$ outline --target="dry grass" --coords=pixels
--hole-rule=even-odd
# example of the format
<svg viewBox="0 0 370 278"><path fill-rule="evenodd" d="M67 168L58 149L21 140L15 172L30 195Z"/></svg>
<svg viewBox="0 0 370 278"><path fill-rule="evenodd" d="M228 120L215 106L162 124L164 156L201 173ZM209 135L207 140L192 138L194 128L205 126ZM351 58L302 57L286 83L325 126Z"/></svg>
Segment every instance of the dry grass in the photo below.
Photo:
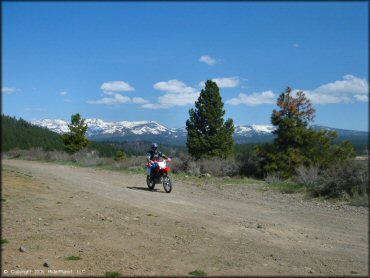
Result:
<svg viewBox="0 0 370 278"><path fill-rule="evenodd" d="M190 156L185 154L181 154L171 162L171 166L175 173L184 173L197 176L204 174L209 174L213 176L221 177L228 176L237 176L240 174L241 164L237 160L233 159L227 159L213 158L196 160Z"/></svg>
<svg viewBox="0 0 370 278"><path fill-rule="evenodd" d="M302 166L301 166L296 169L296 175L295 179L297 183L304 185L308 187L313 187L318 182L319 178L319 167L317 166L312 165L308 167Z"/></svg>

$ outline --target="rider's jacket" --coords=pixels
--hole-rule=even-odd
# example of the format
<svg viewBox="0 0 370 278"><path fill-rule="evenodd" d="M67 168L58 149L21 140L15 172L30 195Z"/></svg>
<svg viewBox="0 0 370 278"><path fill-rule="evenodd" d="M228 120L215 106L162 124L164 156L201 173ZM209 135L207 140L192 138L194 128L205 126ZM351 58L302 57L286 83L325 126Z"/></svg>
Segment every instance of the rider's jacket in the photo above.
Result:
<svg viewBox="0 0 370 278"><path fill-rule="evenodd" d="M154 161L158 161L160 158L164 158L167 159L167 156L157 150L153 151L154 150L150 150L147 154L147 159L149 163L150 160Z"/></svg>

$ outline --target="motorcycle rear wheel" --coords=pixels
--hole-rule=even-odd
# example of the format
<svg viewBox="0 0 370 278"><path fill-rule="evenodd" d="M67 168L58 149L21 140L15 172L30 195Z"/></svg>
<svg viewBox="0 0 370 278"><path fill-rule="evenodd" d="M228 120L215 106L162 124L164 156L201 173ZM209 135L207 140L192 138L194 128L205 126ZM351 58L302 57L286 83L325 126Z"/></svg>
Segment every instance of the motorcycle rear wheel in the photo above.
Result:
<svg viewBox="0 0 370 278"><path fill-rule="evenodd" d="M149 177L151 176L149 175L147 175L147 185L150 190L153 190L155 186L155 181Z"/></svg>
<svg viewBox="0 0 370 278"><path fill-rule="evenodd" d="M166 193L170 193L172 190L172 182L169 176L164 176L163 179L163 186Z"/></svg>

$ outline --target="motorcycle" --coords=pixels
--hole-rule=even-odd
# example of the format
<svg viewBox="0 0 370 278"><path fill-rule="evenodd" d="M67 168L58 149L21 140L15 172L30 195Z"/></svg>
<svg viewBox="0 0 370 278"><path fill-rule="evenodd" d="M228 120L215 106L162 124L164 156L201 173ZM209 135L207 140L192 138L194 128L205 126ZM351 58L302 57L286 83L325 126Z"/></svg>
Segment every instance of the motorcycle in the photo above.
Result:
<svg viewBox="0 0 370 278"><path fill-rule="evenodd" d="M171 170L171 168L167 167L166 162L171 161L171 159L166 159L168 160L162 160L147 164L147 185L149 189L153 190L156 184L162 183L164 188L165 192L170 193L172 190L172 182L170 176L169 178L169 173Z"/></svg>

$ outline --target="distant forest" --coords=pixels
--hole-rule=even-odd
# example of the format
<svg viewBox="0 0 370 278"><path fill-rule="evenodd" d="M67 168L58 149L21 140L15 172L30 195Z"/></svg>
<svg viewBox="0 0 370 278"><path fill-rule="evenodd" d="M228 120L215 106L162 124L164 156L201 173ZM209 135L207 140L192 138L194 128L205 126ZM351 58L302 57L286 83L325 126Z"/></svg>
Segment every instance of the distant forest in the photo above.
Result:
<svg viewBox="0 0 370 278"><path fill-rule="evenodd" d="M14 117L10 117L3 114L1 118L2 124L2 151L4 152L14 149L28 149L33 148L40 147L45 150L63 150L64 147L62 139L60 135L51 131L46 128L39 127L31 124L21 118L17 119Z"/></svg>
<svg viewBox="0 0 370 278"><path fill-rule="evenodd" d="M30 123L21 118L19 119L9 116L3 115L1 116L2 126L2 142L1 146L2 152L5 152L16 149L20 149L27 150L33 148L40 148L46 151L50 151L55 150L60 151L64 150L64 146L62 136L44 127L37 126ZM100 156L107 157L114 157L118 151L122 150L129 156L134 156L145 155L150 148L151 142L140 141L122 142L101 141L103 142L90 141L87 149L93 149L99 152ZM186 146L176 146L164 145L160 147L162 151L170 155L174 155L180 151L186 151Z"/></svg>
<svg viewBox="0 0 370 278"><path fill-rule="evenodd" d="M3 152L16 149L22 149L41 148L46 151L56 150L60 151L64 150L64 147L61 135L51 131L46 128L34 125L24 120L13 117L1 115L2 127L2 143L1 148ZM102 141L91 141L87 148L97 150L102 157L114 157L119 150L123 150L127 156L134 156L145 155L150 148L150 141L126 141L122 142ZM367 154L368 148L368 136L339 136L336 140L337 143L346 140L351 141L358 155L362 155ZM175 156L180 152L187 152L186 145L172 145L159 142L161 151L171 156ZM249 143L236 144L235 151L237 155L244 154L244 155L253 153L254 148L259 142Z"/></svg>

